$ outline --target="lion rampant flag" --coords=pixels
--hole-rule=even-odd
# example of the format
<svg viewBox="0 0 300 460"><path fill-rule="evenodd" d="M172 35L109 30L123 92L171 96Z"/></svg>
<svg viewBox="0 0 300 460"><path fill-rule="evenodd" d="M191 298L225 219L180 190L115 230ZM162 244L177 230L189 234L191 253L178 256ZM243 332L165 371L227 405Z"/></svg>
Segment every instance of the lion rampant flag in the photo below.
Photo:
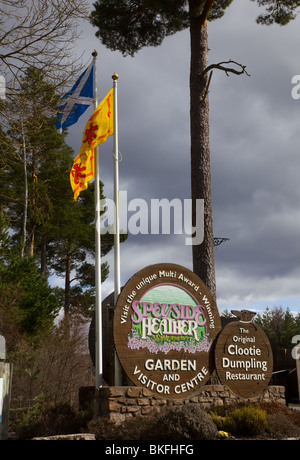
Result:
<svg viewBox="0 0 300 460"><path fill-rule="evenodd" d="M71 184L74 195L74 201L76 201L81 191L87 189L88 183L94 178L94 150L96 146L106 141L109 136L113 134L113 90L112 88L95 110L87 122L83 135L82 142L79 154L75 159L73 165L70 175Z"/></svg>

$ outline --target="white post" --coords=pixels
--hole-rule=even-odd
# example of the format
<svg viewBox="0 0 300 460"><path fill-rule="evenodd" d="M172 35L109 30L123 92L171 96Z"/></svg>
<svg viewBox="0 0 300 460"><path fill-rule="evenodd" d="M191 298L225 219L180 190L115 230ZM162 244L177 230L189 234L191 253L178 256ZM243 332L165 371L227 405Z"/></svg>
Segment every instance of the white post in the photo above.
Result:
<svg viewBox="0 0 300 460"><path fill-rule="evenodd" d="M115 72L112 77L113 81L114 97L114 143L113 147L114 169L114 197L115 207L114 230L114 304L115 306L120 292L120 237L119 218L120 214L119 209L119 158L118 135L118 112L117 89L118 76ZM115 386L122 386L122 373L120 364L115 351Z"/></svg>
<svg viewBox="0 0 300 460"><path fill-rule="evenodd" d="M113 147L114 169L114 197L115 207L114 230L114 263L115 267L114 274L114 285L115 289L114 294L114 302L116 303L118 297L120 293L120 239L119 216L119 159L118 136L118 114L117 91L117 84L118 76L115 72L112 78L113 78L114 100L114 143Z"/></svg>
<svg viewBox="0 0 300 460"><path fill-rule="evenodd" d="M10 405L11 389L13 365L6 362L6 342L4 337L0 335L0 440L6 440L8 436L8 428Z"/></svg>
<svg viewBox="0 0 300 460"><path fill-rule="evenodd" d="M99 151L97 146L94 151L95 185L95 280L96 292L95 339L95 357L96 379L96 389L102 387L103 370L102 347L102 316L101 281L101 234L100 211L100 184L99 161ZM94 109L96 109L98 105L97 76L97 56L98 54L95 50L92 54L94 59L94 77L93 81L94 93L93 99L94 105Z"/></svg>

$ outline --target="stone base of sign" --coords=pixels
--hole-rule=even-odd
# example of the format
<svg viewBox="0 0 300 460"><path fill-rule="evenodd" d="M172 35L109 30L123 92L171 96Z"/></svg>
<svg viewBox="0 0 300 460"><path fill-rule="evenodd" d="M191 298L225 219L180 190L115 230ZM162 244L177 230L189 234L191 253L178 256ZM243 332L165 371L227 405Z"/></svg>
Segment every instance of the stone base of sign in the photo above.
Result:
<svg viewBox="0 0 300 460"><path fill-rule="evenodd" d="M80 390L80 404L82 409L87 409L93 401L94 403L95 417L103 417L118 424L124 421L128 418L136 416L147 416L157 409L190 403L198 404L200 408L206 410L215 405L224 405L248 401L245 399L240 398L231 392L227 386L219 385L205 385L197 395L189 398L176 400L164 399L155 395L147 389L133 386L125 387L105 387L101 388L97 391L90 387L85 387ZM262 395L249 401L253 402L262 401L275 401L278 403L286 404L284 386L268 386L264 391Z"/></svg>

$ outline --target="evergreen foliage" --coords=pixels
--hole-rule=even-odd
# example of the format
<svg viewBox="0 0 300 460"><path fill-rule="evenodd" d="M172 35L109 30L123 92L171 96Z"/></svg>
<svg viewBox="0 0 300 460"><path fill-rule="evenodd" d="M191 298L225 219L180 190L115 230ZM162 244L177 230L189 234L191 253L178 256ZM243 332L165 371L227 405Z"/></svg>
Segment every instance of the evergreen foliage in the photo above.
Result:
<svg viewBox="0 0 300 460"><path fill-rule="evenodd" d="M257 19L257 23L266 25L270 25L275 23L281 25L286 25L292 20L296 19L296 10L300 5L300 0L257 0L258 5L265 8L265 13L261 14Z"/></svg>
<svg viewBox="0 0 300 460"><path fill-rule="evenodd" d="M92 23L97 29L96 35L110 50L119 50L124 55L133 55L145 46L159 46L165 37L190 27L190 2L186 0L172 0L168 1L158 0L96 0L91 16ZM251 0L257 1L258 5L265 8L265 12L257 18L257 23L268 25L275 23L281 25L286 25L296 17L296 10L300 5L300 0ZM199 16L205 9L206 18L210 21L221 18L233 0L196 0L196 5Z"/></svg>
<svg viewBox="0 0 300 460"><path fill-rule="evenodd" d="M62 135L57 133L55 126L58 97L53 86L47 80L43 72L33 67L28 67L21 81L18 93L12 96L11 100L1 101L1 115L3 126L0 130L0 298L0 333L14 324L20 333L32 337L52 326L55 317L63 307L65 314L78 310L85 316L89 316L95 307L95 276L94 259L95 255L94 198L94 190L93 183L74 203L70 180L70 173L76 153L66 144L66 132ZM102 238L101 252L104 257L112 248L114 243L113 236L107 233ZM47 280L53 275L64 278L65 289L52 288ZM109 267L105 261L102 266L102 282L108 277ZM103 185L101 182L101 199L105 198L103 194ZM127 237L122 235L121 242Z"/></svg>
<svg viewBox="0 0 300 460"><path fill-rule="evenodd" d="M47 281L42 275L34 259L30 258L21 259L13 250L11 256L5 259L5 264L0 264L0 323L1 333L8 337L8 345L12 339L9 329L13 328L19 331L20 334L25 335L32 340L40 333L50 328L59 311L60 307L59 296L57 290L50 287Z"/></svg>
<svg viewBox="0 0 300 460"><path fill-rule="evenodd" d="M272 309L268 308L262 313L257 314L254 320L265 332L269 340L273 350L273 352L279 349L289 349L293 347L292 342L292 338L300 333L300 313L293 315L288 307L286 310L281 307L276 307Z"/></svg>

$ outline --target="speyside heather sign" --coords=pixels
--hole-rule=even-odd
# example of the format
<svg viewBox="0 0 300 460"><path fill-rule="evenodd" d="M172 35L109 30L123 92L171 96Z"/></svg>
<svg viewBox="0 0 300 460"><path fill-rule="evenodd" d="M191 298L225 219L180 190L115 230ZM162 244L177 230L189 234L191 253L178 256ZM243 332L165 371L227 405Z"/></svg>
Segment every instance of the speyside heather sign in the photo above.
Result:
<svg viewBox="0 0 300 460"><path fill-rule="evenodd" d="M128 377L134 384L148 389L157 395L172 399L190 396L206 383L211 374L211 348L214 340L221 329L220 319L217 307L207 286L202 282L198 276L188 269L176 264L163 263L148 266L137 273L130 279L122 290L116 305L114 319L114 336L116 351L122 366Z"/></svg>

